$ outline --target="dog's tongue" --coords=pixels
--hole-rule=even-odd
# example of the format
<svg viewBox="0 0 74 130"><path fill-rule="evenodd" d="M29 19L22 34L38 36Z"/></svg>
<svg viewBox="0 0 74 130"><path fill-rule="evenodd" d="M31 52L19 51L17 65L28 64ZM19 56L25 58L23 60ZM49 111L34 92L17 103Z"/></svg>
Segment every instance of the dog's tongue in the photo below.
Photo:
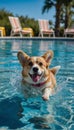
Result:
<svg viewBox="0 0 74 130"><path fill-rule="evenodd" d="M40 76L35 74L32 76L33 81L36 82L39 80Z"/></svg>

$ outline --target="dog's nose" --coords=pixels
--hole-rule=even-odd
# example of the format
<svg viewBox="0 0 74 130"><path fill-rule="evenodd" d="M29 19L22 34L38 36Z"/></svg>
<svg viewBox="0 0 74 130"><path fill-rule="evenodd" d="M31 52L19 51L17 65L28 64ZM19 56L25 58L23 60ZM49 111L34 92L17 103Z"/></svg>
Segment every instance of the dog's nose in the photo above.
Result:
<svg viewBox="0 0 74 130"><path fill-rule="evenodd" d="M34 70L32 71L37 73L38 72L38 68L36 67L35 67L32 69Z"/></svg>

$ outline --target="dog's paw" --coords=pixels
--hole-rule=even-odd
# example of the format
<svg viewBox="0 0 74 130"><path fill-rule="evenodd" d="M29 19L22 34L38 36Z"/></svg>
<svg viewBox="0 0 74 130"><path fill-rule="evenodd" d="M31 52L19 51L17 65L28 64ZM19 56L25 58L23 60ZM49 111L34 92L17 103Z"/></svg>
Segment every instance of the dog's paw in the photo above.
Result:
<svg viewBox="0 0 74 130"><path fill-rule="evenodd" d="M43 95L42 98L44 101L48 101L49 99L50 98L46 95Z"/></svg>

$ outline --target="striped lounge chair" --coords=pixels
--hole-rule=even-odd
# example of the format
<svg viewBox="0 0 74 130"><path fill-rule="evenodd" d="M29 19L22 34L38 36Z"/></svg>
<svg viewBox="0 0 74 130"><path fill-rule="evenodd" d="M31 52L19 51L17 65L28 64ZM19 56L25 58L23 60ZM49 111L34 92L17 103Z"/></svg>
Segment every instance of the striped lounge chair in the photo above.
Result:
<svg viewBox="0 0 74 130"><path fill-rule="evenodd" d="M68 28L64 30L64 36L67 37L67 35L73 35L74 37L74 27L72 28Z"/></svg>
<svg viewBox="0 0 74 130"><path fill-rule="evenodd" d="M51 36L55 37L54 30L53 29L49 29L49 24L48 20L40 20L39 18L38 22L39 26L40 33L39 31L39 37L41 35L42 38L44 34L48 34L49 36L53 35Z"/></svg>
<svg viewBox="0 0 74 130"><path fill-rule="evenodd" d="M18 34L22 37L24 35L29 34L30 36L31 37L32 37L31 32L30 30L23 30L22 28L18 17L14 17L10 16L8 17L12 28L11 32L11 36L17 35Z"/></svg>

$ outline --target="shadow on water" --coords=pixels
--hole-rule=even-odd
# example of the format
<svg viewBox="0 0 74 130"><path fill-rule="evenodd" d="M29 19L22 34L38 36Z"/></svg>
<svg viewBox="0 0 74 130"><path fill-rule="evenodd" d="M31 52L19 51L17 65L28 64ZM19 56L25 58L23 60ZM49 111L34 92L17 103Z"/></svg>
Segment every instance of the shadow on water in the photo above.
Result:
<svg viewBox="0 0 74 130"><path fill-rule="evenodd" d="M9 129L15 129L20 128L26 125L26 124L23 123L18 119L22 117L22 114L21 116L20 111L22 111L20 104L21 99L20 101L20 99L16 97L17 98L11 99L6 99L1 101L0 104L0 127L5 126L9 127Z"/></svg>
<svg viewBox="0 0 74 130"><path fill-rule="evenodd" d="M34 128L36 129L47 130L47 129L50 130L51 128L47 123L47 122L46 118L42 117L32 117L34 118L30 118L29 121L29 122L34 124Z"/></svg>
<svg viewBox="0 0 74 130"><path fill-rule="evenodd" d="M28 126L32 127L32 129L43 130L47 130L48 128L48 130L52 129L51 126L52 128L51 124L54 122L54 118L52 114L51 116L50 110L47 109L49 109L48 106L49 106L51 110L51 105L50 107L49 102L43 102L45 101L41 100L41 97L37 97L39 98L33 98L35 99L32 98L28 99L26 103L24 102L22 102L23 113L22 111L23 115L23 118L22 116L21 121L26 122L27 122Z"/></svg>

